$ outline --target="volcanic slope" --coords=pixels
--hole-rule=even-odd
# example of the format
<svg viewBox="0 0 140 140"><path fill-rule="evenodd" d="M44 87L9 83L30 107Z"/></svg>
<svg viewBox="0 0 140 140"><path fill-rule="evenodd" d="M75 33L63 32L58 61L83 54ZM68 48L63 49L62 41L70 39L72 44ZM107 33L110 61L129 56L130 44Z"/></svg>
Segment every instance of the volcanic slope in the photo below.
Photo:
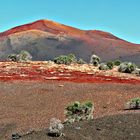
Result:
<svg viewBox="0 0 140 140"><path fill-rule="evenodd" d="M22 50L26 50L30 52L33 56L33 60L47 60L52 59L56 56L64 54L74 53L78 58L82 58L86 61L89 62L91 54L95 54L99 55L102 59L102 61L105 61L119 59L125 61L131 61L140 64L140 45L131 43L121 39L109 33L97 30L82 30L68 26L48 20L40 20L29 24L23 25L16 27L4 32L0 33L0 60L4 60L8 54L14 53L18 53Z"/></svg>

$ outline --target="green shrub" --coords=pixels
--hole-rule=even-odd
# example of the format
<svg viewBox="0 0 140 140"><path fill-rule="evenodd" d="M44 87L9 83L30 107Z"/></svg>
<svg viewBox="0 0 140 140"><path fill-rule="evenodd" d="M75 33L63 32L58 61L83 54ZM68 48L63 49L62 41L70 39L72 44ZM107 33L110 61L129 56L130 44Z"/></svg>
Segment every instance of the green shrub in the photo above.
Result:
<svg viewBox="0 0 140 140"><path fill-rule="evenodd" d="M79 64L86 64L86 62L82 59L81 58L76 62Z"/></svg>
<svg viewBox="0 0 140 140"><path fill-rule="evenodd" d="M112 69L114 67L114 63L112 61L109 61L109 63L108 61L106 65L110 68L108 69Z"/></svg>
<svg viewBox="0 0 140 140"><path fill-rule="evenodd" d="M67 65L71 63L71 61L68 57L64 55L61 55L59 56L55 58L54 57L54 62L57 64L66 64Z"/></svg>
<svg viewBox="0 0 140 140"><path fill-rule="evenodd" d="M90 63L94 65L94 66L98 66L101 61L100 57L99 57L96 55L92 55L90 61Z"/></svg>
<svg viewBox="0 0 140 140"><path fill-rule="evenodd" d="M54 57L54 62L57 64L63 64L68 65L72 63L76 63L77 61L77 60L74 54L68 54L70 55L65 56L67 55L61 55L55 58Z"/></svg>
<svg viewBox="0 0 140 140"><path fill-rule="evenodd" d="M125 108L128 109L140 109L140 98L134 98L132 99L128 102L127 103Z"/></svg>
<svg viewBox="0 0 140 140"><path fill-rule="evenodd" d="M99 67L99 70L109 70L109 68L105 63L101 63Z"/></svg>
<svg viewBox="0 0 140 140"><path fill-rule="evenodd" d="M75 55L74 54L70 54L66 56L69 57L72 61L73 62L77 62L77 59Z"/></svg>
<svg viewBox="0 0 140 140"><path fill-rule="evenodd" d="M93 103L91 102L86 102L81 104L81 103L77 101L73 103L72 104L65 108L65 112L66 118L65 122L68 123L72 123L76 121L89 120L93 119L93 109L94 111Z"/></svg>
<svg viewBox="0 0 140 140"><path fill-rule="evenodd" d="M136 68L132 73L132 74L136 74L134 75L140 76L140 69L138 68Z"/></svg>
<svg viewBox="0 0 140 140"><path fill-rule="evenodd" d="M119 66L121 63L121 61L119 60L115 60L114 63L115 66Z"/></svg>
<svg viewBox="0 0 140 140"><path fill-rule="evenodd" d="M8 60L16 62L20 62L29 61L33 58L32 57L30 53L26 51L22 51L18 54L12 54L8 55Z"/></svg>
<svg viewBox="0 0 140 140"><path fill-rule="evenodd" d="M29 61L33 58L32 57L30 53L26 51L22 50L18 55L18 61L22 62Z"/></svg>
<svg viewBox="0 0 140 140"><path fill-rule="evenodd" d="M119 72L127 73L131 73L136 70L136 65L130 62L123 62L125 63L121 63L119 67Z"/></svg>
<svg viewBox="0 0 140 140"><path fill-rule="evenodd" d="M17 62L18 60L18 55L16 54L12 54L8 55L8 60L10 61Z"/></svg>

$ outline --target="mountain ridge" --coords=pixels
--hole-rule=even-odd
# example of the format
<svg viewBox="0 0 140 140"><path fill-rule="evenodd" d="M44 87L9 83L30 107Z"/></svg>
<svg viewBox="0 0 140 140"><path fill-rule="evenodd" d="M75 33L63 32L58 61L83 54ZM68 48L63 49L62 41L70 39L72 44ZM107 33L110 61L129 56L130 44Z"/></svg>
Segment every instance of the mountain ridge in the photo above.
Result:
<svg viewBox="0 0 140 140"><path fill-rule="evenodd" d="M71 29L72 31L74 30L78 30L76 31L80 33L80 35L86 34L84 35L89 34L96 34L100 36L108 38L117 39L124 40L117 37L111 33L99 30L84 30L73 27L67 26L63 24L62 24L49 20L45 19L47 20L39 20L28 24L22 25L15 27L3 32L0 32L0 36L5 36L15 33L24 31L29 30L30 30L30 26L32 29L32 25L33 26L36 24L41 24L39 25L43 24L41 25L45 27L43 28L47 28L47 24L48 24L48 28L52 28L50 27L49 26L49 25L54 26L56 25L62 27L62 28ZM46 31L40 28L37 28L35 29L39 30ZM61 32L62 34L66 32ZM126 41L125 39L124 41Z"/></svg>
<svg viewBox="0 0 140 140"><path fill-rule="evenodd" d="M48 20L40 20L27 24L18 26L14 28L8 30L4 32L0 33L0 60L1 60L5 59L7 54L14 53L18 53L22 50L26 50L30 52L33 56L33 60L47 60L52 59L57 56L62 54L66 54L73 53L79 58L83 58L85 61L89 62L90 56L93 52L94 53L98 55L103 59L101 60L105 61L117 59L122 59L125 61L130 60L131 56L133 56L133 60L132 61L139 63L140 55L139 57L140 51L140 45L128 42L124 40L117 37L110 33L98 30L83 30L72 27L52 21Z"/></svg>

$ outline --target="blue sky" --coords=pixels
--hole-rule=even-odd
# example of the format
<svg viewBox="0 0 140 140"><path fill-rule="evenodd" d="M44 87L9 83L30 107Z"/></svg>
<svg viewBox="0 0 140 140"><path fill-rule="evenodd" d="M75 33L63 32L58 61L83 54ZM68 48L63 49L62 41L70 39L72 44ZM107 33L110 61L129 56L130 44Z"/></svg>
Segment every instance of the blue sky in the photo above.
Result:
<svg viewBox="0 0 140 140"><path fill-rule="evenodd" d="M49 19L57 22L76 27L82 29L97 29L102 30L113 33L115 35L131 42L138 43L140 44L140 0L1 0L0 3L0 32L1 32L10 28L27 23L40 19Z"/></svg>

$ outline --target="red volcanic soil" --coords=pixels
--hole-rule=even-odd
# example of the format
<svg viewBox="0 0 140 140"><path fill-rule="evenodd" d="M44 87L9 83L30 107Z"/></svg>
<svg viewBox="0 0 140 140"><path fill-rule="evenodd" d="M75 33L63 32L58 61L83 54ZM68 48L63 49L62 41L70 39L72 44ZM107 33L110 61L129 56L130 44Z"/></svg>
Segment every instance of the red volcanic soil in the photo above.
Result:
<svg viewBox="0 0 140 140"><path fill-rule="evenodd" d="M127 83L136 84L140 84L140 80L132 79L123 79L116 77L109 76L97 75L84 73L78 72L63 72L63 73L61 76L60 73L56 73L56 71L57 70L48 70L42 73L32 72L32 70L21 69L21 73L25 73L23 74L15 74L17 73L10 74L0 74L0 81L7 81L20 80L24 81L25 80L29 81L27 80L34 81L32 80L41 81L53 80L60 81L66 81L80 83ZM55 74L52 75L51 73L54 73L55 71Z"/></svg>
<svg viewBox="0 0 140 140"><path fill-rule="evenodd" d="M98 36L110 39L121 40L123 40L109 33L103 31L97 30L90 30L86 32L88 33L87 34L92 36L94 34Z"/></svg>
<svg viewBox="0 0 140 140"><path fill-rule="evenodd" d="M117 72L117 74L120 74L120 76L113 75L111 71L107 76L106 73L106 72L103 73L97 69L96 69L93 71L86 71L86 67L88 67L88 65L85 66L85 71L81 71L81 69L80 69L82 65L77 66L77 69L72 69L74 70L69 69L69 66L52 64L49 67L48 61L46 64L42 62L20 63L6 62L2 62L0 65L0 80L3 81L24 80L35 81L33 80L40 81L56 80L59 81L66 81L80 83L123 83L140 84L140 78L136 76L128 77L131 75L129 74L124 77L125 78L121 77L121 74L122 73ZM74 65L70 67L73 68L77 65L74 66ZM94 68L96 67L90 66Z"/></svg>

